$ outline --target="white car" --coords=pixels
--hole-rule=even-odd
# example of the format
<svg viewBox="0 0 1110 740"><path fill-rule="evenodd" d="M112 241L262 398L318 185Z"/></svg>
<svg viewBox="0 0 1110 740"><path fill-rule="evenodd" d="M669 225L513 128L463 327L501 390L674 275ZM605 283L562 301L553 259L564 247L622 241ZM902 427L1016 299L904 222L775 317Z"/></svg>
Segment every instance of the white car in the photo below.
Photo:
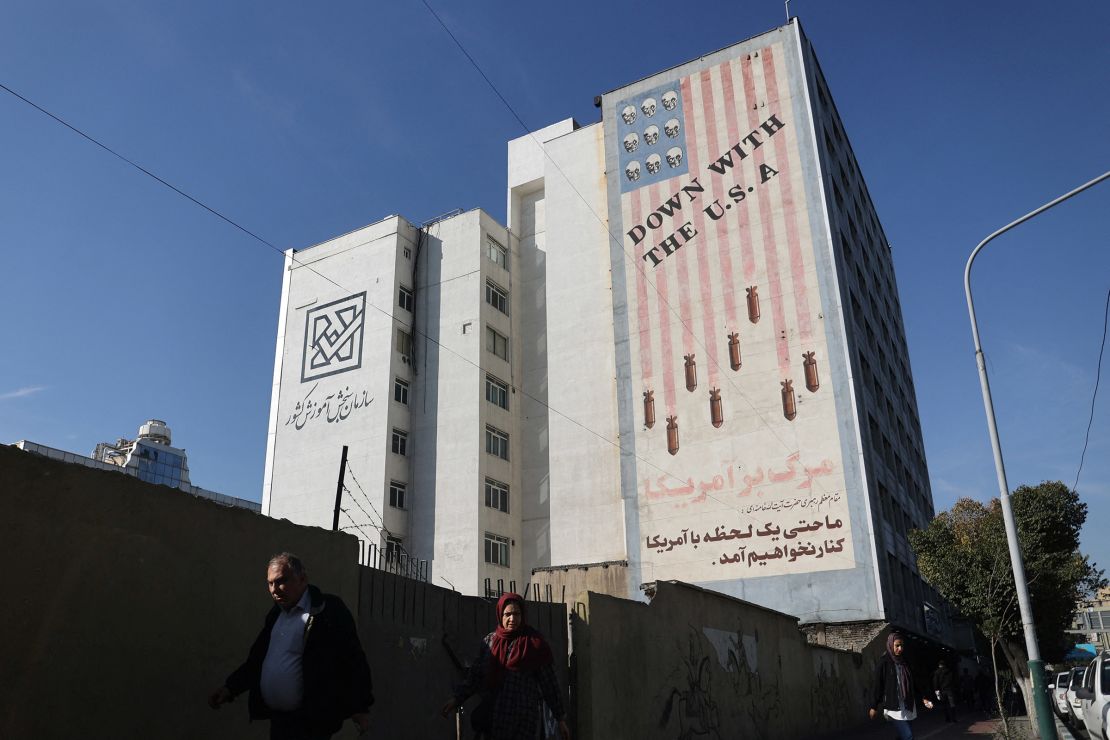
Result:
<svg viewBox="0 0 1110 740"><path fill-rule="evenodd" d="M1075 722L1080 728L1083 724L1081 710L1081 701L1076 694L1076 690L1083 686L1083 677L1086 669L1083 667L1076 667L1071 670L1071 677L1069 686L1066 692L1066 697L1068 705L1068 715L1065 719Z"/></svg>
<svg viewBox="0 0 1110 740"><path fill-rule="evenodd" d="M1103 651L1087 668L1081 685L1076 691L1076 696L1080 703L1079 713L1086 728L1091 740L1110 740L1110 719L1108 715L1110 711L1110 651Z"/></svg>
<svg viewBox="0 0 1110 740"><path fill-rule="evenodd" d="M1061 718L1067 718L1069 713L1066 692L1070 684L1071 678L1071 671L1059 672L1050 688L1054 704L1054 708Z"/></svg>

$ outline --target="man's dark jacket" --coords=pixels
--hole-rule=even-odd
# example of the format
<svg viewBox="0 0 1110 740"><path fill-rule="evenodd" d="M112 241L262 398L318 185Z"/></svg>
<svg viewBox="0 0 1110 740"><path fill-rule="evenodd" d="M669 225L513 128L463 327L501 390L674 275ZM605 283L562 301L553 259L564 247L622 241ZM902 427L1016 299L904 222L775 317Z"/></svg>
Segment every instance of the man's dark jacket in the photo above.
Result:
<svg viewBox="0 0 1110 740"><path fill-rule="evenodd" d="M933 681L934 689L944 692L956 691L957 685L955 674L946 664L937 668L933 675Z"/></svg>
<svg viewBox="0 0 1110 740"><path fill-rule="evenodd" d="M353 714L367 712L373 700L370 670L359 640L352 615L339 597L321 592L315 586L309 585L310 604L309 615L305 630L303 658L303 699L301 709L294 713L312 728L323 733L333 733L339 730L345 720ZM248 708L251 719L268 719L275 713L264 703L260 692L261 669L269 647L271 632L281 610L276 604L268 614L262 629L251 647L247 660L227 678L225 685L234 696L249 690Z"/></svg>

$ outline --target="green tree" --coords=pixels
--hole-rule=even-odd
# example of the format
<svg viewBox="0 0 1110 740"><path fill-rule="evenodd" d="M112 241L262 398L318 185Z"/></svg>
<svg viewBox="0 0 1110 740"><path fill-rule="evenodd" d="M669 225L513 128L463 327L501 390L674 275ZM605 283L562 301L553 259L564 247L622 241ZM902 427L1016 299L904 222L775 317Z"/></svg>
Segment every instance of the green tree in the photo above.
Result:
<svg viewBox="0 0 1110 740"><path fill-rule="evenodd" d="M1008 549L1000 499L992 499L987 505L967 497L956 502L950 511L939 513L926 529L909 533L922 576L966 617L975 623L990 643L997 676L997 652L1001 653L1018 682L1031 715L1034 707L1020 615ZM1011 502L1017 526L1033 615L1040 645L1046 659L1058 659L1076 603L1107 583L1102 572L1079 551L1079 535L1087 514L1087 507L1067 485L1057 481L1019 487L1011 493ZM1002 712L1002 700L996 686L996 699Z"/></svg>

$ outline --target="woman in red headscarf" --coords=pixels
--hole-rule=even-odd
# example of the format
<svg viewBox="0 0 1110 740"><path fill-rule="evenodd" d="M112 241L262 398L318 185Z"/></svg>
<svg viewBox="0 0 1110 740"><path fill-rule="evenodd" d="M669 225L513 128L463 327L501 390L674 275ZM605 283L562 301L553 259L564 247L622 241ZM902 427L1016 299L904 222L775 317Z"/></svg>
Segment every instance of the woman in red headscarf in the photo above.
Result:
<svg viewBox="0 0 1110 740"><path fill-rule="evenodd" d="M913 740L911 722L917 717L917 701L912 674L904 655L905 639L901 634L891 631L886 640L887 649L876 667L874 694L868 717L875 719L881 711L885 719L891 721L896 733L897 740ZM933 705L929 698L923 696L922 703L927 709L932 709Z"/></svg>
<svg viewBox="0 0 1110 740"><path fill-rule="evenodd" d="M471 724L479 736L491 740L531 740L540 736L540 703L542 699L558 722L559 731L563 740L569 740L570 735L553 666L553 654L545 638L525 623L523 598L519 594L505 593L497 602L498 627L484 638L479 655L470 667L465 682L456 688L454 697L443 706L441 713L446 717L475 693L481 694L481 701L472 714Z"/></svg>

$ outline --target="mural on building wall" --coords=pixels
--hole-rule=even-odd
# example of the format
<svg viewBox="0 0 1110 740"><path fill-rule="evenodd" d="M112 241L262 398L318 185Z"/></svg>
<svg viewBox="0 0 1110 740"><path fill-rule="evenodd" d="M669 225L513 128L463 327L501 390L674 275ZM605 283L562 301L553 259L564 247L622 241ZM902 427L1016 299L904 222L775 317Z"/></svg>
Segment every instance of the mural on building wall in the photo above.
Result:
<svg viewBox="0 0 1110 740"><path fill-rule="evenodd" d="M362 292L319 306L313 307L306 312L306 324L302 360L301 383L336 374L361 368L366 293Z"/></svg>
<svg viewBox="0 0 1110 740"><path fill-rule="evenodd" d="M672 71L670 78L633 93L615 92L606 102L607 150L620 169L610 177L611 223L620 228L626 289L629 336L629 372L633 382L641 555L647 578L703 582L855 567L840 438L827 362L830 349L824 324L799 141L807 134L805 98L791 90L785 45L778 43L743 49L722 63L698 61Z"/></svg>

